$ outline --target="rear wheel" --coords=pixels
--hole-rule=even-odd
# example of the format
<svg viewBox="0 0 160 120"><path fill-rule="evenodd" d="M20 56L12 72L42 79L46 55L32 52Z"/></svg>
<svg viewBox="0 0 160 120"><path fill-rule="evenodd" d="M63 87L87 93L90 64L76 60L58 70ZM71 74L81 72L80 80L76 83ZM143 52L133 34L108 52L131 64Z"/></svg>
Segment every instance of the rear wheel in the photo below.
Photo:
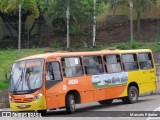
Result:
<svg viewBox="0 0 160 120"><path fill-rule="evenodd" d="M110 100L106 100L98 101L98 102L103 105L108 105L112 104L113 100L114 99L108 99Z"/></svg>
<svg viewBox="0 0 160 120"><path fill-rule="evenodd" d="M128 104L136 103L138 100L139 95L137 87L133 86L130 86L128 90L128 96L123 98L122 99L123 103Z"/></svg>
<svg viewBox="0 0 160 120"><path fill-rule="evenodd" d="M68 96L67 94L66 101L66 112L70 114L74 113L75 111L75 100L74 95L70 94Z"/></svg>

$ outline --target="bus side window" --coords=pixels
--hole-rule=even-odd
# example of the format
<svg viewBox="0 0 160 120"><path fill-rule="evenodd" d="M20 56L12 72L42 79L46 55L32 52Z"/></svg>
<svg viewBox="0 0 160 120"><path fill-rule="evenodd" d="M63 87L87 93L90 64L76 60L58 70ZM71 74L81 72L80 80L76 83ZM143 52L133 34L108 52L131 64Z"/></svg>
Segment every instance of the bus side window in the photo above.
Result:
<svg viewBox="0 0 160 120"><path fill-rule="evenodd" d="M62 80L60 68L59 62L50 62L46 64L46 88L49 88L55 84Z"/></svg>
<svg viewBox="0 0 160 120"><path fill-rule="evenodd" d="M122 60L125 72L126 71L130 71L139 69L138 65L137 56L136 54L123 54L122 56Z"/></svg>
<svg viewBox="0 0 160 120"><path fill-rule="evenodd" d="M68 58L62 58L62 63L64 75L66 77L73 77L78 76L76 77L84 75L83 69L82 66L80 57L70 57Z"/></svg>
<svg viewBox="0 0 160 120"><path fill-rule="evenodd" d="M139 53L138 56L139 63L140 67L140 69L149 69L153 68L153 63L151 53Z"/></svg>
<svg viewBox="0 0 160 120"><path fill-rule="evenodd" d="M108 55L104 57L104 60L106 64L105 65L108 73L112 73L121 72L122 70L121 66L120 55Z"/></svg>
<svg viewBox="0 0 160 120"><path fill-rule="evenodd" d="M91 75L95 75L104 73L102 62L101 56L86 56L88 57L83 57L83 60L84 66L86 70L86 74Z"/></svg>

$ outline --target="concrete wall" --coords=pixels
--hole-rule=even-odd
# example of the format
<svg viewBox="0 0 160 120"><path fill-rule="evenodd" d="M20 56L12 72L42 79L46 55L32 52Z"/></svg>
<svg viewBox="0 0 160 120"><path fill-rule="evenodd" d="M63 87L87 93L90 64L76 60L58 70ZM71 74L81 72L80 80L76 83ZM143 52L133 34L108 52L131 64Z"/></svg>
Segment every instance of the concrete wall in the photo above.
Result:
<svg viewBox="0 0 160 120"><path fill-rule="evenodd" d="M109 7L108 10L107 8L105 12L98 16L97 17L97 23L102 23L106 21L108 17L109 16L113 16L120 15L127 16L130 20L130 11L128 7L120 7L117 9L115 10L117 11L109 10ZM149 19L153 18L153 19L157 18L157 17L160 12L160 10L156 9L158 8L153 8L150 12L142 13L142 19L146 19L150 18ZM9 32L3 23L3 22L0 17L0 39L2 39L4 35L5 36L10 35ZM25 25L26 23L26 31L31 27L34 21L35 17L34 15L29 15L31 16L28 16ZM38 26L36 25L34 29L32 34L37 34L38 30ZM133 19L136 20L137 16L136 12L134 10ZM110 18L109 19L110 21Z"/></svg>
<svg viewBox="0 0 160 120"><path fill-rule="evenodd" d="M111 16L116 15L114 16L119 15L126 15L130 20L130 9L127 7L121 7L117 8L114 12L113 10L109 10L109 9L105 11L105 12L98 16L97 17L97 21L98 23L105 22L108 16ZM141 14L141 18L144 19L153 19L157 18L159 13L158 13L160 10L156 8L153 8L150 12L146 12ZM136 20L137 18L137 14L134 10L133 15L133 20Z"/></svg>
<svg viewBox="0 0 160 120"><path fill-rule="evenodd" d="M26 31L31 28L33 23L34 23L35 17L34 15L29 15L31 16L28 16L26 21L25 24ZM36 24L32 32L32 35L35 34L39 33L38 32L38 25Z"/></svg>
<svg viewBox="0 0 160 120"><path fill-rule="evenodd" d="M8 95L8 91L6 90L2 91L0 93L0 109L5 108L9 108L9 102Z"/></svg>
<svg viewBox="0 0 160 120"><path fill-rule="evenodd" d="M1 17L0 18L0 40L3 39L3 36L10 36L10 34L7 28L4 24ZM33 15L29 15L31 16L28 16L26 21L25 24L25 31L27 34L28 30L29 29L31 28L33 23L35 19L35 16ZM37 24L36 24L32 32L32 36L33 34L37 34L38 32L38 28ZM16 35L16 34L15 30L12 29L13 35L17 36Z"/></svg>

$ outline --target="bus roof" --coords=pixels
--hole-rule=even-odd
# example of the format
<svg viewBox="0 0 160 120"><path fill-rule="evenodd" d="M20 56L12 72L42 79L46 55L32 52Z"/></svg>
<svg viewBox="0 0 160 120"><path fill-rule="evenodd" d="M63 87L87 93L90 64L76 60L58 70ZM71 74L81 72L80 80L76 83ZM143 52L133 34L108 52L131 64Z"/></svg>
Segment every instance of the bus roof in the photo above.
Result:
<svg viewBox="0 0 160 120"><path fill-rule="evenodd" d="M149 49L145 49L129 50L121 50L115 49L117 50L104 50L98 51L82 52L50 52L42 54L39 54L27 57L17 60L18 61L30 59L37 59L39 58L46 59L50 57L62 57L77 56L89 56L93 55L94 57L94 55L109 54L118 54L133 53L147 52L151 52L151 50Z"/></svg>

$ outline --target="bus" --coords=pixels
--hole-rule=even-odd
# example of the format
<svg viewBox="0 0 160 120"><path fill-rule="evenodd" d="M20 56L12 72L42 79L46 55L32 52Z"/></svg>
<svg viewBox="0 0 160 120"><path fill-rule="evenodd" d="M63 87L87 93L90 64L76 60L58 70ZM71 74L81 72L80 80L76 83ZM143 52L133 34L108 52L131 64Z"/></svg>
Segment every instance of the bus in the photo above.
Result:
<svg viewBox="0 0 160 120"><path fill-rule="evenodd" d="M16 111L37 111L40 113L45 114L47 110L51 110L65 108L67 113L74 113L76 110L76 104L79 104L91 102L98 102L103 105L107 104L111 104L114 99L122 99L123 103L128 104L136 103L140 94L152 91L157 89L156 71L152 51L148 49L141 49L139 50L108 50L85 52L50 52L42 54L30 56L22 59L18 60L13 64L11 72L11 77L9 89L9 99L11 110Z"/></svg>

